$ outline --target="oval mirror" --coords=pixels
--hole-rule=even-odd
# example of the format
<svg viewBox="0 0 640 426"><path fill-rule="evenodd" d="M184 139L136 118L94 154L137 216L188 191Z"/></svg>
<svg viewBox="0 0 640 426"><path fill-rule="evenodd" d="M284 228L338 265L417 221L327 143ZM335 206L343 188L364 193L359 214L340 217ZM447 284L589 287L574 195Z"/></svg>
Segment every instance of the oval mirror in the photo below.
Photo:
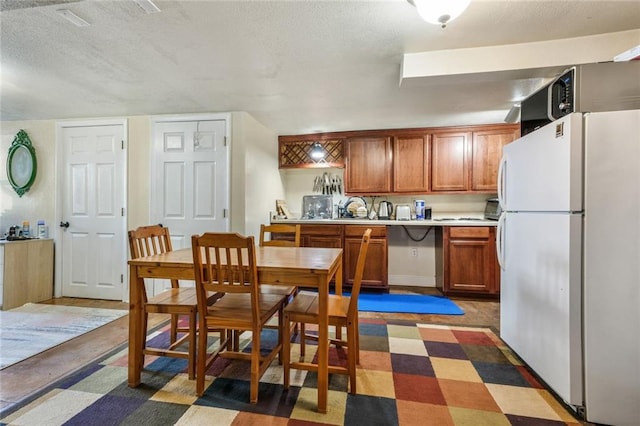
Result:
<svg viewBox="0 0 640 426"><path fill-rule="evenodd" d="M37 164L35 150L27 134L24 130L20 130L14 139L9 149L7 160L7 173L9 182L16 192L21 197L29 190L35 180L37 168Z"/></svg>

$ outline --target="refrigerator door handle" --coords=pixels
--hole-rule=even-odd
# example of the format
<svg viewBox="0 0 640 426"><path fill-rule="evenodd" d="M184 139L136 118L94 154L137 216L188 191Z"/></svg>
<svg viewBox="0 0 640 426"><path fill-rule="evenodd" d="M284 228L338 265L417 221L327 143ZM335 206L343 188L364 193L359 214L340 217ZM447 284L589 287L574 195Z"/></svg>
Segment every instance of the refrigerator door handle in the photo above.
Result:
<svg viewBox="0 0 640 426"><path fill-rule="evenodd" d="M500 217L498 222L496 236L496 245L497 259L499 266L501 270L505 270L504 263L504 229L506 216L503 212Z"/></svg>
<svg viewBox="0 0 640 426"><path fill-rule="evenodd" d="M506 210L504 195L505 186L506 184L506 173L505 168L507 159L503 156L500 161L498 170L497 181L497 192L498 200L501 210L504 211Z"/></svg>

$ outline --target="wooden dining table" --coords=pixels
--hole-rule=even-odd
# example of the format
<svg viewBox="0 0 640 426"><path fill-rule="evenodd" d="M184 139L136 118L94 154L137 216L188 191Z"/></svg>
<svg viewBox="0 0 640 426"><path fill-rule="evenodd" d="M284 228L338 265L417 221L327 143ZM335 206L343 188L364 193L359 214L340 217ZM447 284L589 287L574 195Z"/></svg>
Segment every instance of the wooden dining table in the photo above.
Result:
<svg viewBox="0 0 640 426"><path fill-rule="evenodd" d="M335 280L335 293L341 295L343 270L342 257L342 249L335 248L287 247L256 247L256 259L259 284L267 284L316 288L319 295L319 310L320 314L318 352L318 394L317 411L326 414L328 391L329 326L328 321L328 298L331 280ZM194 280L194 267L191 247L151 256L129 260L130 274L129 350L128 357L128 386L137 387L141 382L143 349L147 331L143 329L144 320L143 300L144 278Z"/></svg>

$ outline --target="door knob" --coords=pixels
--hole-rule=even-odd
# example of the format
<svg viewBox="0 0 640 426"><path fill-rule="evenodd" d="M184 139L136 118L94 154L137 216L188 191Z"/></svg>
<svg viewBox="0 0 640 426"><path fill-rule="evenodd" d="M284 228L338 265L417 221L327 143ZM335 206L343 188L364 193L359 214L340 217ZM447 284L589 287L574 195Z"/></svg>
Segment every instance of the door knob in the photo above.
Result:
<svg viewBox="0 0 640 426"><path fill-rule="evenodd" d="M68 221L66 222L61 221L59 225L60 227L64 228L68 228L70 224L69 223Z"/></svg>

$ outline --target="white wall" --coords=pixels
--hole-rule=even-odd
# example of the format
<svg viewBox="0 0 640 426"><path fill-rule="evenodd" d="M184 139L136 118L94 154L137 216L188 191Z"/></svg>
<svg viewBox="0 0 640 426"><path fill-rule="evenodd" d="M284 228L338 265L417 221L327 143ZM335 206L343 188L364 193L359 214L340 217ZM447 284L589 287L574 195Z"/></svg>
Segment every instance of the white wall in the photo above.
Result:
<svg viewBox="0 0 640 426"><path fill-rule="evenodd" d="M246 235L259 236L260 224L269 222L269 212L275 209L275 200L284 198L284 186L278 170L278 141L275 133L261 124L248 114L243 112L233 113L232 121L231 202L231 230Z"/></svg>
<svg viewBox="0 0 640 426"><path fill-rule="evenodd" d="M55 121L48 120L44 121L25 121L5 122L1 123L0 156L0 235L4 235L10 225L22 225L23 221L29 221L31 229L35 231L37 222L42 218L49 227L50 235L54 227L55 213L56 176L55 169ZM30 190L21 197L12 188L8 180L6 166L8 151L17 133L20 129L24 130L28 135L35 149L37 165L37 172L35 181Z"/></svg>

